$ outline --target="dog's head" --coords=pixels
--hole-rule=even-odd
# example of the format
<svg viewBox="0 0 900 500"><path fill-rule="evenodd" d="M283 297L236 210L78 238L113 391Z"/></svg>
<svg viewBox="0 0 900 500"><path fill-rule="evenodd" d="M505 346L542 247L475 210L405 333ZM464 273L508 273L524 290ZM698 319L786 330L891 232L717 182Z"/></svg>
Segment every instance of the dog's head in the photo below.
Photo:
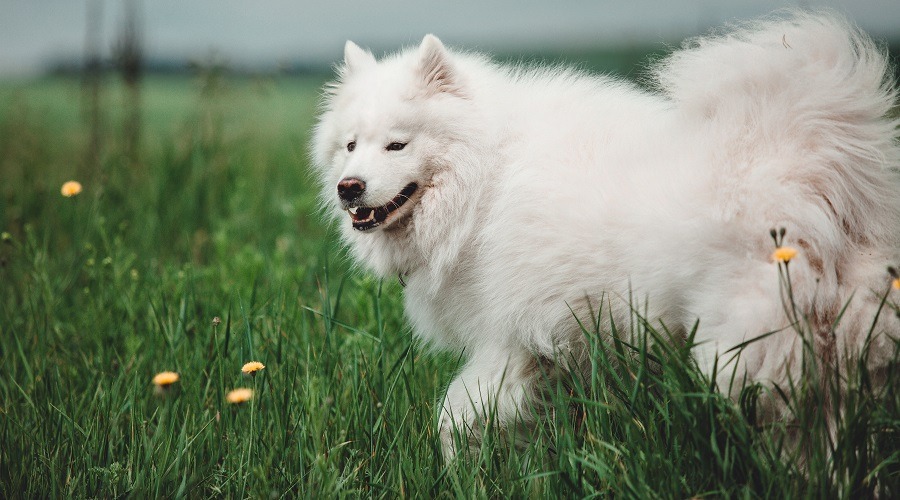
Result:
<svg viewBox="0 0 900 500"><path fill-rule="evenodd" d="M442 167L448 146L454 139L453 124L464 112L466 98L451 55L436 37L427 35L420 46L377 61L369 52L348 41L337 81L327 86L323 108L313 139L314 160L323 184L325 201L346 227L360 233L388 231L393 227L402 227L415 216L417 206L433 183L433 178Z"/></svg>

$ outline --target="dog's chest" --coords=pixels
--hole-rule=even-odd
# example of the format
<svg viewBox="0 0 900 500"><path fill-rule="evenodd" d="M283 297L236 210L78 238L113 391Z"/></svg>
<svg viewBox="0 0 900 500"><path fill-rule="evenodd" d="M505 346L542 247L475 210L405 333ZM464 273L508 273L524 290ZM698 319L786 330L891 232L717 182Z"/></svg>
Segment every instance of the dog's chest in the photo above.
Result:
<svg viewBox="0 0 900 500"><path fill-rule="evenodd" d="M466 346L465 333L473 327L468 324L476 319L477 306L472 299L466 300L467 294L458 287L444 286L433 288L429 286L429 276L412 274L407 280L407 286L404 292L405 312L413 327L414 334L427 343L444 348L460 348Z"/></svg>

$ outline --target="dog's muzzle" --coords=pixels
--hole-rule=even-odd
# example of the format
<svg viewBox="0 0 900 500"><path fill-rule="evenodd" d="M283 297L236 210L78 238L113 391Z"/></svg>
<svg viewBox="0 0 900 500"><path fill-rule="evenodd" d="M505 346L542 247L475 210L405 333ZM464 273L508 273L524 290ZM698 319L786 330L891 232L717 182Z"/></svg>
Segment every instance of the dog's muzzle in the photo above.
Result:
<svg viewBox="0 0 900 500"><path fill-rule="evenodd" d="M347 208L347 212L349 213L352 220L352 225L354 229L364 231L372 229L380 225L387 220L387 218L405 204L415 192L418 187L416 183L410 183L391 200L387 203L381 206L376 207L356 206Z"/></svg>

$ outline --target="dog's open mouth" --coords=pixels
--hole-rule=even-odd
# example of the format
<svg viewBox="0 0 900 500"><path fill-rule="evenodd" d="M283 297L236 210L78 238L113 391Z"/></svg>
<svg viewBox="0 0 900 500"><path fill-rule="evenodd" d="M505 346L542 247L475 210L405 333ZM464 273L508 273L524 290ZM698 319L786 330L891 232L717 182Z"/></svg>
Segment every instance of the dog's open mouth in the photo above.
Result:
<svg viewBox="0 0 900 500"><path fill-rule="evenodd" d="M406 203L415 192L418 187L416 183L410 183L391 200L384 205L377 207L353 207L346 209L352 218L352 225L354 229L362 231L368 230L378 226L384 222L388 217Z"/></svg>

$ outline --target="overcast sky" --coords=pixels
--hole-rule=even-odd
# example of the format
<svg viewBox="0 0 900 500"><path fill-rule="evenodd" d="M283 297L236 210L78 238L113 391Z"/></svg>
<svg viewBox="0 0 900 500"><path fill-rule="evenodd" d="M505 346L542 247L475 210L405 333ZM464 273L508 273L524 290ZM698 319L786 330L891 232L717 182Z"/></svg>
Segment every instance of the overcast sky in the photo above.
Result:
<svg viewBox="0 0 900 500"><path fill-rule="evenodd" d="M325 63L339 59L345 39L351 39L378 52L418 42L425 33L434 33L448 43L484 50L509 53L547 49L582 48L639 44L670 43L726 21L757 16L785 6L828 6L843 12L877 37L900 39L900 0L796 0L791 2L764 0L541 0L333 0L320 2L277 0L139 0L147 55L153 58L204 59L215 53L231 64L269 66L282 62ZM0 76L35 74L50 61L66 58L80 59L86 38L88 4L98 2L103 12L100 34L104 51L110 50L122 20L123 0L0 0Z"/></svg>

